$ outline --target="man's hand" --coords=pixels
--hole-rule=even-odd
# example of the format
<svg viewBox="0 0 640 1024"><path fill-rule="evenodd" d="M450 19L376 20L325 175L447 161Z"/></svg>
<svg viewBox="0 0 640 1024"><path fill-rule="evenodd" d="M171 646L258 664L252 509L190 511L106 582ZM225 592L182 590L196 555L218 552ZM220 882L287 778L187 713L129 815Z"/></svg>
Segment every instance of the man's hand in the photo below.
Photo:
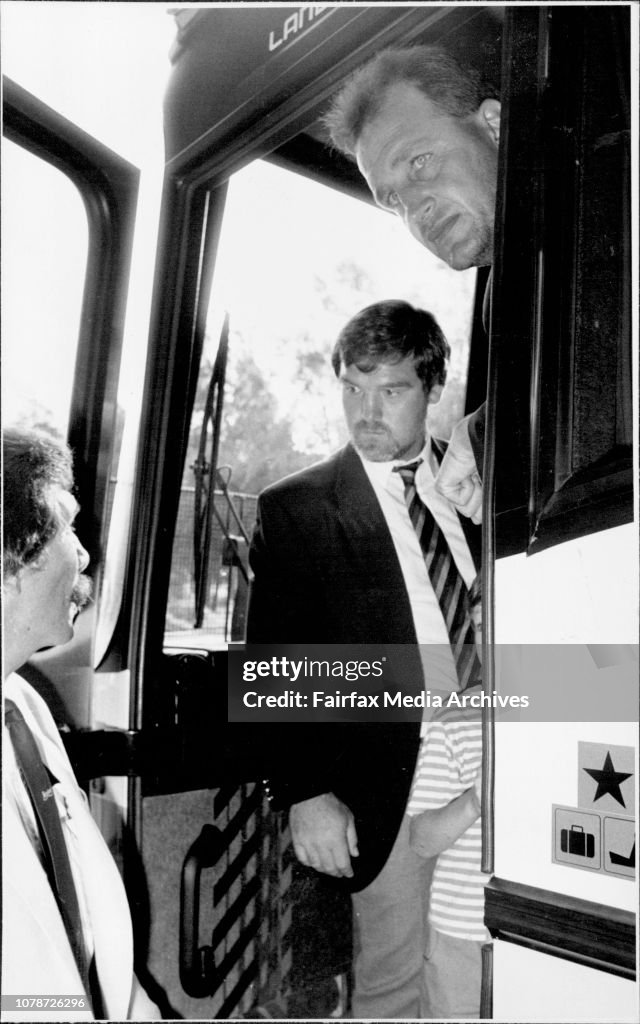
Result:
<svg viewBox="0 0 640 1024"><path fill-rule="evenodd" d="M482 486L468 432L468 422L472 414L462 419L454 429L436 479L436 489L456 507L457 511L471 518L472 522L480 524L482 516Z"/></svg>
<svg viewBox="0 0 640 1024"><path fill-rule="evenodd" d="M410 846L420 856L427 858L435 857L453 845L481 815L481 771L478 772L473 785L447 804L438 808L428 809L410 818Z"/></svg>
<svg viewBox="0 0 640 1024"><path fill-rule="evenodd" d="M326 793L292 805L289 818L294 850L300 862L321 872L337 877L352 877L351 857L358 856L357 834L352 813L333 793Z"/></svg>

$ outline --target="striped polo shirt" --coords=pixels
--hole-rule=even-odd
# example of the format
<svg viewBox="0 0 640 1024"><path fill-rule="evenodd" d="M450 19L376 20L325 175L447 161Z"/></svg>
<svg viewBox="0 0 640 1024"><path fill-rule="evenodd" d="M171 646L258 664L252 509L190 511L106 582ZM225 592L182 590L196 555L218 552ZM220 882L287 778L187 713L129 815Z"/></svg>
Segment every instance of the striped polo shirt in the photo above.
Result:
<svg viewBox="0 0 640 1024"><path fill-rule="evenodd" d="M445 806L472 786L482 762L481 708L444 707L435 711L422 741L407 813L413 816L424 810ZM439 854L433 876L430 900L429 921L436 930L458 938L487 942L489 934L483 923L485 885L488 879L481 871L481 821L479 817L453 845ZM463 691L469 695L483 692L478 684Z"/></svg>

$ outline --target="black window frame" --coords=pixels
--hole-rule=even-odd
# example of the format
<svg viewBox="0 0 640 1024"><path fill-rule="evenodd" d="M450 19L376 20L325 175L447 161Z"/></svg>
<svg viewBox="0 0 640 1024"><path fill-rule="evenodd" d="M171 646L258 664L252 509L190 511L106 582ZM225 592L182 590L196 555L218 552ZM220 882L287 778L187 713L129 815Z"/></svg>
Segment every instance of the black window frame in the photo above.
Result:
<svg viewBox="0 0 640 1024"><path fill-rule="evenodd" d="M371 201L355 167L331 153L331 179L326 149L308 132L323 112L341 80L383 46L446 37L449 32L463 31L467 40L473 40L473 25L479 11L451 6L441 8L367 8L344 14L345 52L329 66L314 49L309 66L291 65L302 79L293 86L283 72L251 106L244 102L209 130L196 130L192 144L175 143L174 131L185 115L184 103L205 89L197 75L211 75L211 58L203 65L202 54L213 43L206 33L206 19L215 12L199 11L186 27L197 52L191 64L179 66L188 53L178 54L177 66L165 100L165 134L168 148L157 259L134 505L136 512L124 600L112 653L114 665L128 664L132 674L131 729L153 728L176 721L175 698L167 692L166 663L162 652L172 550L190 417L197 381L209 298L229 176L252 160L263 158L300 169L355 196ZM481 337L481 300L475 303L472 330L472 359L476 337ZM225 652L217 653L213 662L225 673ZM363 22L371 18L372 32L363 31Z"/></svg>
<svg viewBox="0 0 640 1024"><path fill-rule="evenodd" d="M64 173L78 189L88 220L88 248L67 440L73 449L75 479L81 507L77 520L77 530L89 552L95 569L99 569L116 427L117 394L140 174L138 169L9 78L3 77L3 133L6 138Z"/></svg>

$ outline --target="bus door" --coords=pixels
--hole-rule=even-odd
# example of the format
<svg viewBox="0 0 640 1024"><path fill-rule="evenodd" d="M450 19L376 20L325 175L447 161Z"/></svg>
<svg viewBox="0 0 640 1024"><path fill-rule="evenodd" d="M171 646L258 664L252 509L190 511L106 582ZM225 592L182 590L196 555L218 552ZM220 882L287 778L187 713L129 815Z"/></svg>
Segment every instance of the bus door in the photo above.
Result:
<svg viewBox="0 0 640 1024"><path fill-rule="evenodd" d="M194 1018L224 1017L262 1007L275 1016L324 1017L344 1012L351 955L350 907L344 896L318 906L294 864L284 820L269 813L260 783L259 734L251 738L226 722L227 644L242 639L249 577L247 556L258 492L268 484L327 455L345 440L329 363L332 343L346 320L366 304L384 297L406 298L435 312L453 347L448 400L439 404L434 431L445 436L458 417L481 402L486 386L486 342L480 315L486 275L452 272L406 236L399 222L374 207L355 165L333 154L319 119L341 79L382 45L444 38L499 75L502 13L489 8L266 6L179 10L173 70L165 102L166 170L128 580L120 622L128 632L136 731L143 761L133 816L145 867L152 915L148 965L177 1011Z"/></svg>
<svg viewBox="0 0 640 1024"><path fill-rule="evenodd" d="M493 938L493 1016L500 1020L530 1020L637 1019L636 950L636 894L638 651L638 506L634 521L632 399L635 383L632 353L630 158L630 10L626 8L561 8L552 6L509 10L505 26L505 101L501 136L498 250L494 267L485 484L485 694L512 702L509 708L495 703L486 711L485 794L485 869L494 874L486 891L486 922Z"/></svg>
<svg viewBox="0 0 640 1024"><path fill-rule="evenodd" d="M88 736L101 735L105 721L98 697L95 669L102 662L95 643L105 616L104 550L113 520L115 489L121 475L124 411L119 403L120 368L139 183L138 169L6 76L3 80L2 215L3 279L3 422L25 428L48 428L67 439L73 451L76 492L80 506L76 527L89 553L94 599L79 618L72 643L38 654L20 671L45 698L63 734L82 781L90 788L93 808L110 845L117 851L121 844L120 816L126 804L126 779L113 778L107 788L103 777L110 774L109 766L83 744ZM122 674L109 679L120 698L127 683ZM128 726L126 691L119 723L124 731ZM86 757L76 758L76 742L81 736Z"/></svg>

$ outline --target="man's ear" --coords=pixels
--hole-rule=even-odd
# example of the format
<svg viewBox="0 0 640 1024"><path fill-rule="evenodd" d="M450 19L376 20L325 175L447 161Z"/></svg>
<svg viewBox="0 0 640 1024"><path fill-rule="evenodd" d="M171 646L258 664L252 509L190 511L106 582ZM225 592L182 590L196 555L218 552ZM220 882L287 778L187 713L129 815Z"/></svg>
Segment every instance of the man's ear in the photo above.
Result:
<svg viewBox="0 0 640 1024"><path fill-rule="evenodd" d="M501 105L499 101L494 99L485 99L480 105L477 112L481 124L489 133L496 146L499 144Z"/></svg>
<svg viewBox="0 0 640 1024"><path fill-rule="evenodd" d="M443 385L438 384L433 386L428 393L427 398L428 404L434 404L438 403L441 397L443 390Z"/></svg>

